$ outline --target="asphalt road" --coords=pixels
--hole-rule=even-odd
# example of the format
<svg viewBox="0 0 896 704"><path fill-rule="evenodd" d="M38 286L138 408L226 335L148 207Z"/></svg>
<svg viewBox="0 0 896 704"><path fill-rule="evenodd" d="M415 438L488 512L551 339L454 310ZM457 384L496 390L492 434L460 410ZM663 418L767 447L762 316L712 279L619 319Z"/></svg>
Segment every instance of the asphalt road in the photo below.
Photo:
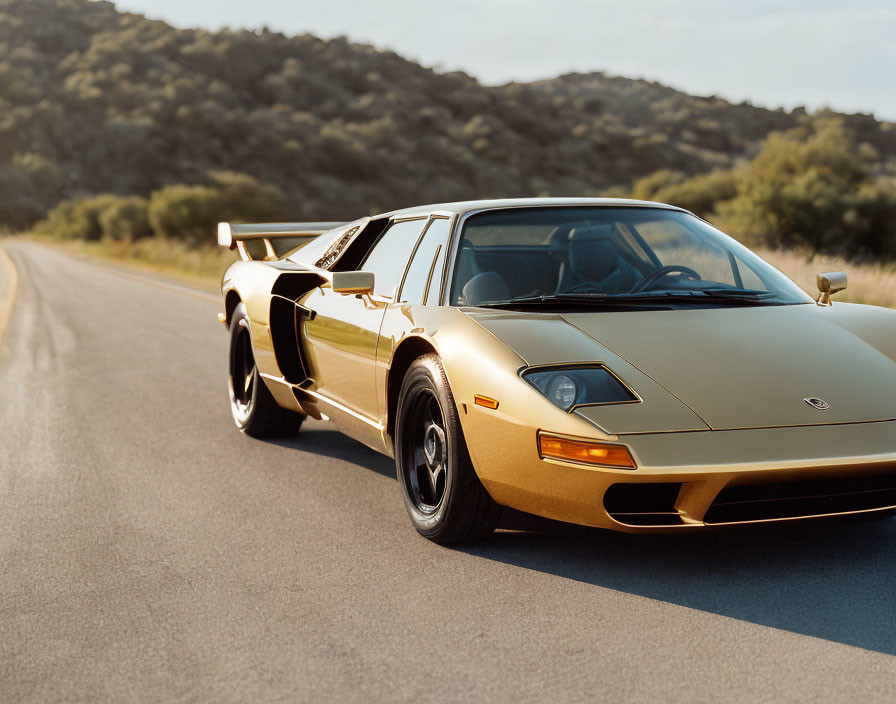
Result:
<svg viewBox="0 0 896 704"><path fill-rule="evenodd" d="M220 308L213 297L91 263L39 245L13 241L4 245L18 272L18 285L0 356L0 695L1 701L440 701L893 701L896 684L896 521L666 537L637 537L573 528L537 533L502 531L475 547L448 550L421 539L408 524L391 462L314 421L292 442L255 441L236 432L228 410L225 377L227 337L214 315ZM0 299L8 292L9 273L0 256Z"/></svg>

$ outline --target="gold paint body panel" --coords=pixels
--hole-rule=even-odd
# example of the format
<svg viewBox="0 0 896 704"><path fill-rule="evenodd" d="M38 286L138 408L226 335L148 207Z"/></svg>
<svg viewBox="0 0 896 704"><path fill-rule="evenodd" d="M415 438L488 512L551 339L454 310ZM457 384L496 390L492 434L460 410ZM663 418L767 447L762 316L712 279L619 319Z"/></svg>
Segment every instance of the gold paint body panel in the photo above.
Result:
<svg viewBox="0 0 896 704"><path fill-rule="evenodd" d="M364 298L336 293L329 289L317 288L302 300L302 305L318 312L315 318L306 322L304 326L307 358L311 376L316 382L312 388L351 409L372 418L378 417L378 404L374 376L379 330L383 315L383 306L370 305Z"/></svg>
<svg viewBox="0 0 896 704"><path fill-rule="evenodd" d="M597 315L585 313L564 314L562 318L652 377L714 429L728 429L886 420L896 418L896 367L886 353L844 329L837 321L837 306L803 305L612 313ZM879 308L879 326L890 329L890 347L896 343L896 316ZM821 413L799 400L814 395L830 403L830 410ZM856 315L874 316L875 309L854 311Z"/></svg>

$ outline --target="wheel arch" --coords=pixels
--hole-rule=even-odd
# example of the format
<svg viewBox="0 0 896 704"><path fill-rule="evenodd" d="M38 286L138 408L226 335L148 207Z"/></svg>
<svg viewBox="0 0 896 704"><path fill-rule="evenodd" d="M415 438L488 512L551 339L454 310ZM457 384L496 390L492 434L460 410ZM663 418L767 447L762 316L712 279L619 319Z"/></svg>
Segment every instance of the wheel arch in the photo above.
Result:
<svg viewBox="0 0 896 704"><path fill-rule="evenodd" d="M225 319L228 326L231 324L233 313L238 304L242 302L242 300L239 294L235 289L227 291L225 298Z"/></svg>
<svg viewBox="0 0 896 704"><path fill-rule="evenodd" d="M438 355L438 351L432 342L426 338L414 335L406 338L400 342L393 354L392 361L387 373L386 386L387 411L386 426L386 434L394 440L395 419L398 406L398 399L404 377L415 360L428 354L434 354Z"/></svg>

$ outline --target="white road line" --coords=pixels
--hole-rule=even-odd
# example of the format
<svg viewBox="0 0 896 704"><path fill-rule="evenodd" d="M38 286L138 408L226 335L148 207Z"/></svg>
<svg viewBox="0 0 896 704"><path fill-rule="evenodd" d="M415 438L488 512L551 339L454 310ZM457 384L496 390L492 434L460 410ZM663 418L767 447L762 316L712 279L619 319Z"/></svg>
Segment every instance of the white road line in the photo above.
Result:
<svg viewBox="0 0 896 704"><path fill-rule="evenodd" d="M9 281L5 298L0 303L0 337L1 339L10 318L18 283L18 273L16 267L3 248L2 244L0 244L0 259L9 271Z"/></svg>

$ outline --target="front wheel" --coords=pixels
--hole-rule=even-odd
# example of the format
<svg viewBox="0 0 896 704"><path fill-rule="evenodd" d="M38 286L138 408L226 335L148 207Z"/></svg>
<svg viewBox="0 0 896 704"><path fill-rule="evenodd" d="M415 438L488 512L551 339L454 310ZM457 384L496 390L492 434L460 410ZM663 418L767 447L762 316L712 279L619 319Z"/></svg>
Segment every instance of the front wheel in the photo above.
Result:
<svg viewBox="0 0 896 704"><path fill-rule="evenodd" d="M233 418L238 428L252 437L261 438L295 436L304 420L304 416L278 406L270 392L261 378L255 363L250 334L250 323L245 305L241 303L236 306L232 316L230 330L231 335L230 354L229 394Z"/></svg>
<svg viewBox="0 0 896 704"><path fill-rule="evenodd" d="M500 506L493 501L476 475L465 443L453 397L439 359L434 355L426 355L415 361L404 378L398 404L395 438L396 467L406 507L412 523L421 535L440 544L468 542L480 539L494 530L500 516Z"/></svg>

